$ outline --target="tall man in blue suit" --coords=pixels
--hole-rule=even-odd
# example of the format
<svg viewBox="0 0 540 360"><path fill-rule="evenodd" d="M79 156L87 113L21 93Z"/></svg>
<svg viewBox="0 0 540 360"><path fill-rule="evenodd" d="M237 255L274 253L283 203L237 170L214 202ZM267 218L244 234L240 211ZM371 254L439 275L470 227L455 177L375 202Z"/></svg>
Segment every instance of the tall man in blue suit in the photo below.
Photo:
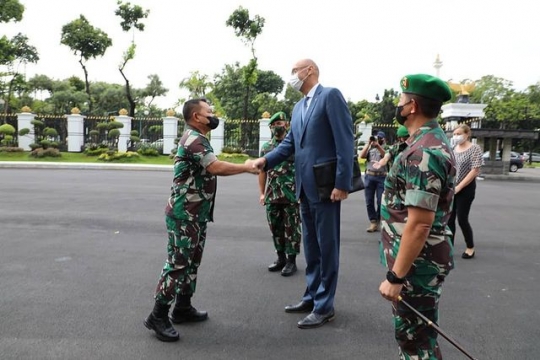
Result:
<svg viewBox="0 0 540 360"><path fill-rule="evenodd" d="M298 304L285 307L287 313L310 313L307 317L298 322L298 327L303 329L319 327L334 319L334 299L338 278L340 239L340 219L341 201L347 199L351 186L354 146L353 125L351 115L344 98L338 89L324 87L318 83L319 69L313 60L305 59L297 62L292 69L292 76L289 82L291 86L305 95L295 106L292 113L291 128L287 136L278 147L263 157L253 161L253 166L263 169L272 168L294 154L296 173L296 194L301 203L302 231L304 250L307 265L306 270L307 287L302 299ZM321 201L318 194L314 176L313 165L336 160L336 182L329 201Z"/></svg>

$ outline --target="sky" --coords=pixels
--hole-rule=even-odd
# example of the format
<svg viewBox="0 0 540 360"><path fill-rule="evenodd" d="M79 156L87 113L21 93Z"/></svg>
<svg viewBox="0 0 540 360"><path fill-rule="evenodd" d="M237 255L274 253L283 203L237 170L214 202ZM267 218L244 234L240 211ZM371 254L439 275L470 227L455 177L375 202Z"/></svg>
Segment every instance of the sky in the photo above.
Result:
<svg viewBox="0 0 540 360"><path fill-rule="evenodd" d="M438 54L442 63L440 78L458 82L465 79L478 79L485 75L492 75L512 81L516 90L521 90L540 81L540 23L535 0L407 0L196 0L129 0L133 4L151 10L143 32L136 32L134 37L137 48L135 58L128 63L125 72L132 85L141 88L147 85L149 75L157 74L169 90L168 95L155 101L160 107L169 108L188 93L179 89L178 84L195 70L212 77L223 69L225 64L247 64L252 53L225 23L229 16L240 6L248 9L251 17L259 15L267 21L255 44L260 69L273 71L287 81L292 67L299 59L311 58L319 65L321 85L339 88L346 99L355 102L362 100L374 101L376 94L382 95L385 89L398 89L401 76L417 73L437 74L433 64ZM29 43L38 49L40 60L37 64L28 64L25 69L27 78L39 73L59 80L74 76L85 78L77 58L68 47L60 44L61 27L83 14L92 25L106 32L114 43L101 58L88 60L89 80L125 84L117 68L134 35L120 29L120 18L114 15L117 0L19 0L26 8L21 23L0 24L0 35L11 37L20 32L29 37Z"/></svg>

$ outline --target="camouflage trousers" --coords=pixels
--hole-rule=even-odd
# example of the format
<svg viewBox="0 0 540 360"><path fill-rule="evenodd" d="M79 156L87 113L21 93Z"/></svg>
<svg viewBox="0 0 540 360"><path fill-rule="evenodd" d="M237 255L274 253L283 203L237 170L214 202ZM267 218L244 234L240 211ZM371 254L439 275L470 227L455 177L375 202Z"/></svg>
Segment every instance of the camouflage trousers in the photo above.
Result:
<svg viewBox="0 0 540 360"><path fill-rule="evenodd" d="M275 250L279 252L284 252L288 255L294 255L299 254L300 250L301 234L301 229L299 209L299 204L295 202L296 203L274 203L266 204L266 209L267 219L273 239Z"/></svg>
<svg viewBox="0 0 540 360"><path fill-rule="evenodd" d="M400 359L405 360L437 360L442 359L442 355L437 340L438 333L422 321L411 311L400 302L395 302L393 306L395 332L395 336L400 348ZM403 299L436 324L438 320L438 305L445 275L438 274L432 275L414 275L407 278L408 282L403 288L401 295Z"/></svg>
<svg viewBox="0 0 540 360"><path fill-rule="evenodd" d="M168 243L167 248L168 258L164 265L155 294L155 300L164 304L173 304L176 294L189 295L193 295L196 289L197 275L198 268L201 262L206 238L207 222L201 223L175 219L167 216L166 221L168 236Z"/></svg>

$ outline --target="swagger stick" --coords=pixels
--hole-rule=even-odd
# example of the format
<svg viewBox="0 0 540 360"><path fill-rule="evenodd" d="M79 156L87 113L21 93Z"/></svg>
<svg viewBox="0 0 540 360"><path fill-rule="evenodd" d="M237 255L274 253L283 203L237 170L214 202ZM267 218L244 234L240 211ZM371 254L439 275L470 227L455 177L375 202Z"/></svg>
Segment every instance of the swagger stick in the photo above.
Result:
<svg viewBox="0 0 540 360"><path fill-rule="evenodd" d="M408 303L400 296L398 296L398 300L402 303L409 309L413 312L425 323L432 328L454 346L470 359L473 360L477 360L462 347L454 340L443 332L437 325L417 310Z"/></svg>

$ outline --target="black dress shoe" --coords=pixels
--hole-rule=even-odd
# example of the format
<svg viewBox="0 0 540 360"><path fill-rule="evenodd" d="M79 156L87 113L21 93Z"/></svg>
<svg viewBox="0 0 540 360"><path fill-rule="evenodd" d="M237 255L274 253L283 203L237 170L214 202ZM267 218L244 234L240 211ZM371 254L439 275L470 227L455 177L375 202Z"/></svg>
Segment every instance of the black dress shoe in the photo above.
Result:
<svg viewBox="0 0 540 360"><path fill-rule="evenodd" d="M473 252L473 253L469 255L468 253L464 252L461 257L464 259L470 259L474 258L475 252Z"/></svg>
<svg viewBox="0 0 540 360"><path fill-rule="evenodd" d="M295 263L291 262L287 262L284 268L282 269L281 274L281 275L286 277L289 276L293 275L297 270L297 267Z"/></svg>
<svg viewBox="0 0 540 360"><path fill-rule="evenodd" d="M179 335L170 322L166 314L164 318L155 316L153 312L144 320L144 325L150 330L154 330L158 339L165 342L173 342L179 340Z"/></svg>
<svg viewBox="0 0 540 360"><path fill-rule="evenodd" d="M189 309L184 309L174 308L172 313L170 319L174 324L178 324L188 322L197 322L204 321L208 319L208 313L205 311L200 311L196 310L192 305Z"/></svg>
<svg viewBox="0 0 540 360"><path fill-rule="evenodd" d="M285 312L290 313L307 313L312 311L314 306L313 302L303 301L301 301L301 302L295 305L290 305L285 307Z"/></svg>
<svg viewBox="0 0 540 360"><path fill-rule="evenodd" d="M298 327L302 329L307 329L320 327L326 323L331 321L335 319L335 314L333 310L326 314L318 314L313 312L303 319L298 322Z"/></svg>
<svg viewBox="0 0 540 360"><path fill-rule="evenodd" d="M271 272L275 272L280 271L286 266L286 259L282 259L278 258L274 263L268 266L268 270Z"/></svg>

